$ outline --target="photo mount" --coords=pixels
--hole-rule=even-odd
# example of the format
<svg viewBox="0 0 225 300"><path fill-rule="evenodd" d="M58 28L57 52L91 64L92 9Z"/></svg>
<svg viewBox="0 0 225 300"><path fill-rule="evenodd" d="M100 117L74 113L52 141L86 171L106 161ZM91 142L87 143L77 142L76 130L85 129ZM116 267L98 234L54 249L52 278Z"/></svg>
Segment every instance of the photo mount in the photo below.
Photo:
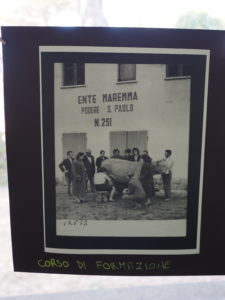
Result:
<svg viewBox="0 0 225 300"><path fill-rule="evenodd" d="M201 203L204 149L207 96L206 98L209 61L209 51L205 50L175 49L134 48L84 47L40 47L41 66L42 98L41 104L42 110L42 137L43 172L44 184L43 195L45 211L45 252L79 254L83 253L90 254L156 254L194 254L199 253ZM122 221L120 225L116 226L118 234L114 236L107 235L106 227L111 233L112 221L103 223L98 226L92 222L90 227L97 226L89 236L85 231L85 220L89 222L84 215L84 220L61 220L61 227L72 227L73 236L57 235L56 223L56 215L55 172L58 166L55 162L56 150L55 143L57 122L63 123L62 116L57 118L59 104L55 103L56 92L54 78L54 64L59 63L72 62L77 61L87 64L101 64L130 63L150 65L186 64L190 66L191 82L189 124L190 130L189 137L189 149L188 179L187 224L181 221L148 221L143 226L143 220L126 222ZM147 231L147 227L157 227L161 235L149 236L141 236L141 232ZM71 125L70 132L74 129L86 131L90 130L92 135L94 134L94 121L92 125L81 128ZM184 227L182 236L174 236L173 231L177 227ZM141 226L139 236L131 236L137 226ZM120 233L123 229L127 226L127 236L123 233L122 237ZM102 143L98 138L99 128L96 132L96 143ZM75 105L70 103L68 107L64 104L69 111ZM76 89L70 97L75 99ZM83 115L75 116L82 121ZM107 87L103 86L101 91L107 91ZM100 108L107 105L100 103ZM68 124L68 117L66 113L65 118ZM107 115L103 112L99 117ZM82 93L79 87L78 95ZM120 220L114 221L119 225ZM160 232L165 231L165 236ZM111 130L117 127L111 126ZM81 230L75 230L76 226ZM104 229L105 235L101 233ZM79 104L76 110L80 109ZM92 93L96 90L92 88Z"/></svg>
<svg viewBox="0 0 225 300"><path fill-rule="evenodd" d="M156 262L169 259L171 263L165 274L165 269L142 270L142 275L195 275L224 274L224 260L223 255L225 246L222 237L224 233L223 227L224 191L220 190L220 196L215 206L214 193L218 186L223 186L222 177L222 168L218 170L215 165L225 165L216 152L216 146L224 151L223 132L223 101L218 95L224 95L224 86L222 82L225 62L223 49L217 45L224 37L224 31L180 30L167 29L89 28L31 28L2 27L3 38L6 42L3 48L4 62L4 81L6 122L11 125L6 128L6 136L9 182L11 219L14 265L15 271L38 272L48 272L77 274L140 275L136 269L129 270L125 269L115 270L96 267L96 261L128 261L127 255L111 255L54 254L55 260L70 261L68 268L59 267L40 267L40 260L47 261L52 258L53 254L44 252L44 235L42 187L40 111L39 70L38 51L40 46L46 45L111 47L175 49L205 49L210 51L210 61L208 95L208 103L203 181L201 220L201 237L199 241L200 253L195 255L129 255L129 261ZM73 261L86 261L87 268L79 269ZM20 85L10 71L13 68L17 74L21 74ZM25 165L24 162L28 152L33 164ZM17 154L17 168L12 164L15 150ZM219 258L220 264L215 263L215 257ZM20 104L18 107L18 95L20 95ZM212 173L217 174L216 178L211 177ZM18 135L22 142L18 143ZM132 39L128 37L132 32ZM32 134L28 133L32 127ZM24 171L21 177L21 169ZM207 39L203 38L207 35Z"/></svg>

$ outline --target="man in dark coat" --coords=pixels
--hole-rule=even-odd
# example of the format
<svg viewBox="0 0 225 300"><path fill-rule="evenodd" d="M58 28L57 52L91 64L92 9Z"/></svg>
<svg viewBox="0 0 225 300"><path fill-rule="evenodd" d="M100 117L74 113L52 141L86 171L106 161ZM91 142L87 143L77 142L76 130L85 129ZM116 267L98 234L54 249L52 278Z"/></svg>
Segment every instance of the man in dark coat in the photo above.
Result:
<svg viewBox="0 0 225 300"><path fill-rule="evenodd" d="M102 160L103 162L104 160L109 158L105 156L105 151L103 150L100 151L100 155L96 160L97 173L98 171L99 173L99 170L101 167Z"/></svg>
<svg viewBox="0 0 225 300"><path fill-rule="evenodd" d="M112 154L111 158L122 159L122 155L121 157L120 152L118 148L117 148L113 150L113 156Z"/></svg>
<svg viewBox="0 0 225 300"><path fill-rule="evenodd" d="M86 152L86 154L83 159L84 164L87 176L87 186L89 181L90 185L90 188L93 193L95 191L94 182L95 167L95 163L94 156L90 154L92 153L90 149L87 149Z"/></svg>
<svg viewBox="0 0 225 300"><path fill-rule="evenodd" d="M125 150L125 156L122 158L129 161L132 161L131 150L132 149L128 148Z"/></svg>
<svg viewBox="0 0 225 300"><path fill-rule="evenodd" d="M72 179L71 174L72 176L71 172L72 164L74 159L73 156L73 152L71 151L67 151L67 158L62 161L59 165L59 167L61 170L65 175L66 180L67 184L67 191L70 196L71 194L70 187Z"/></svg>

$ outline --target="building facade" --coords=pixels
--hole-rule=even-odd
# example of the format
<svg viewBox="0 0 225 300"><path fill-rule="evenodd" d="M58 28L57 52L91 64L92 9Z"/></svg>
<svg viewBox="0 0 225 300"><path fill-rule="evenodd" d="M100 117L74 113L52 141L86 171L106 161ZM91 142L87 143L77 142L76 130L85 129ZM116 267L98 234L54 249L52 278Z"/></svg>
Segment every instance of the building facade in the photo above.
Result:
<svg viewBox="0 0 225 300"><path fill-rule="evenodd" d="M85 151L88 147L96 158L101 150L105 150L106 156L111 157L113 149L118 148L122 156L126 148L138 147L140 151L147 150L154 161L160 159L164 156L164 149L172 149L175 164L173 169L174 177L187 179L188 165L189 131L190 107L190 95L191 79L188 75L188 68L183 65L145 64L77 63L54 63L54 82L55 148L56 177L61 180L62 174L58 166L68 150L72 150L75 155L80 151Z"/></svg>

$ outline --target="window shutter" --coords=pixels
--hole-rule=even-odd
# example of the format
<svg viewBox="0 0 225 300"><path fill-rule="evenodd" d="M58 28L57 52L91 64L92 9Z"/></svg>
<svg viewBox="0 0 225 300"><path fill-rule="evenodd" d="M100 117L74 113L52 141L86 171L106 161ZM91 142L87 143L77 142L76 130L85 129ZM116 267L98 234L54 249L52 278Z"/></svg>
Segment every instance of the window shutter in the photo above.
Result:
<svg viewBox="0 0 225 300"><path fill-rule="evenodd" d="M134 64L119 64L118 69L119 67L118 74L118 81L123 81L136 80L136 65Z"/></svg>

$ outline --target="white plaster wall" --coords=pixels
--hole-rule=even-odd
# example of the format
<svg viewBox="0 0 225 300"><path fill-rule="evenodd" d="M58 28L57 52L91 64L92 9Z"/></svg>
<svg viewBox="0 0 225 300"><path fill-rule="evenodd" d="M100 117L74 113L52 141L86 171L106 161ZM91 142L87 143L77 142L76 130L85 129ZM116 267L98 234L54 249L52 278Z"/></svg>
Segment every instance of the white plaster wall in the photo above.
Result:
<svg viewBox="0 0 225 300"><path fill-rule="evenodd" d="M56 167L62 158L62 133L83 132L87 132L87 147L92 149L93 155L97 158L101 149L105 149L108 156L109 154L109 131L134 130L148 130L148 149L150 154L154 160L162 158L165 149L172 149L175 162L174 171L174 177L187 178L188 151L189 137L189 119L190 97L190 79L172 80L165 80L165 65L153 65L141 64L137 65L136 75L137 83L129 83L117 84L117 64L85 64L85 87L67 88L61 88L62 77L62 65L57 63L55 66L55 127ZM102 103L102 94L107 93L132 92L136 91L138 96L138 100L123 102L118 102ZM96 104L83 105L86 106L100 106L100 114L81 114L81 105L78 104L78 97L83 95L96 95L97 99ZM127 112L107 113L107 105L130 104L134 104L134 112ZM102 118L105 117L112 117L113 127L94 127L94 118ZM60 171L56 168L56 177L61 176Z"/></svg>

